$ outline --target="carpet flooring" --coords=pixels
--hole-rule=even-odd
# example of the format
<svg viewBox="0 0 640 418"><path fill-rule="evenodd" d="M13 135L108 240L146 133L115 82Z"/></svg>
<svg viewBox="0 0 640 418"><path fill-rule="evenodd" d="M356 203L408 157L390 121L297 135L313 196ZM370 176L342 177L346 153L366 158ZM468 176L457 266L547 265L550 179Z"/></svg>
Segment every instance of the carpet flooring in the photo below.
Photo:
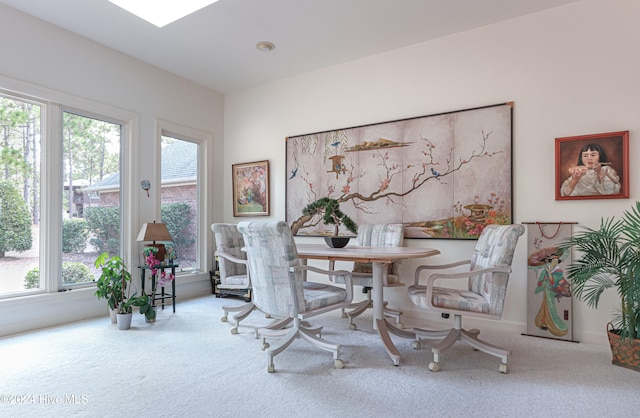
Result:
<svg viewBox="0 0 640 418"><path fill-rule="evenodd" d="M324 325L323 337L343 345L341 356L347 367L334 370L331 353L317 349L300 338L275 359L276 373L267 373L267 359L251 328L241 327L238 335L230 334L231 325L220 321L222 304L239 304L240 300L206 297L177 302L175 315L169 308L159 312L156 323L146 324L142 315L135 314L131 330L121 331L105 317L0 339L0 417L390 417L413 416L438 417L591 417L640 416L640 373L612 365L609 346L559 341L525 336L497 330L482 330L480 335L490 342L512 349L509 374L498 373L499 360L459 343L441 357L441 370L435 374L426 368L431 358L429 349L413 350L410 340L392 337L403 356L400 366L394 366L371 328L371 312L357 319L358 329L352 332L337 312L322 315L313 322ZM256 326L268 323L265 316L255 311L245 322Z"/></svg>

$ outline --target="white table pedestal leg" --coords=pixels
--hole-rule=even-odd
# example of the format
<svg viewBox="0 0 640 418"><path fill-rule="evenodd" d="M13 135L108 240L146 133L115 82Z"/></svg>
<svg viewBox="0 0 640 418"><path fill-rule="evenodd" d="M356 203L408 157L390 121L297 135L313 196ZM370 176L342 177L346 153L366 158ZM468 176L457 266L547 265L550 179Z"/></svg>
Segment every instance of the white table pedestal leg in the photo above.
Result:
<svg viewBox="0 0 640 418"><path fill-rule="evenodd" d="M373 328L378 331L387 352L393 361L394 365L398 366L401 358L401 356L390 337L387 327L387 323L383 314L384 306L383 299L383 270L386 266L386 263L377 262L373 262L373 282L372 295L374 316L373 323Z"/></svg>

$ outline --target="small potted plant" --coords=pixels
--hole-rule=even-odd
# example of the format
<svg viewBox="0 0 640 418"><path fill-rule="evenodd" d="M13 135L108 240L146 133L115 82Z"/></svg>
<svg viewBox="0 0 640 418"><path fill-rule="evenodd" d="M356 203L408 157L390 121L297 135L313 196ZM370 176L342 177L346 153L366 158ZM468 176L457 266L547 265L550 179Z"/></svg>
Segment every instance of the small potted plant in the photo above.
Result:
<svg viewBox="0 0 640 418"><path fill-rule="evenodd" d="M102 270L101 275L97 282L97 286L96 297L107 299L109 308L116 312L116 320L119 329L129 329L131 322L131 318L133 310L133 306L140 306L144 301L144 297L136 297L135 293L130 296L131 286L129 286L131 279L131 273L128 271L123 259L118 256L111 256L106 252L99 255L94 264L98 268Z"/></svg>
<svg viewBox="0 0 640 418"><path fill-rule="evenodd" d="M339 203L336 199L325 197L308 204L303 210L303 214L309 216L320 216L322 221L326 225L333 225L333 235L325 237L325 240L330 247L337 248L343 248L348 242L351 237L343 237L339 236L339 228L342 223L350 231L357 235L357 226L351 218L340 210Z"/></svg>
<svg viewBox="0 0 640 418"><path fill-rule="evenodd" d="M107 300L107 304L111 314L112 323L116 323L116 314L123 301L122 275L126 268L122 259L118 256L110 257L106 251L98 256L94 264L97 269L101 269L101 274L96 283L96 289L95 296L99 299L103 299Z"/></svg>
<svg viewBox="0 0 640 418"><path fill-rule="evenodd" d="M565 248L573 247L580 252L580 257L567 268L567 277L572 284L575 295L591 307L597 308L602 293L608 289L615 289L620 298L620 310L613 315L612 320L608 325L608 335L613 357L612 363L618 365L640 371L640 202L636 202L635 206L630 210L625 212L622 219L609 218L601 220L599 229L586 228L564 242L560 247Z"/></svg>

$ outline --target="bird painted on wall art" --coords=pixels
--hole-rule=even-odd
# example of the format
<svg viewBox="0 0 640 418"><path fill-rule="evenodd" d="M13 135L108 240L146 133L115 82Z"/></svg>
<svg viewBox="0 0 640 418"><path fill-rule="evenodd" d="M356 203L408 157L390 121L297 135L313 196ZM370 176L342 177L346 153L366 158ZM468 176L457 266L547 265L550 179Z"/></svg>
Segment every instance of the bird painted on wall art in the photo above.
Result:
<svg viewBox="0 0 640 418"><path fill-rule="evenodd" d="M289 178L289 179L293 179L297 174L298 168L297 166L294 170L293 169Z"/></svg>
<svg viewBox="0 0 640 418"><path fill-rule="evenodd" d="M440 173L436 171L432 166L431 169L430 168L432 174L437 177L438 176L440 176Z"/></svg>
<svg viewBox="0 0 640 418"><path fill-rule="evenodd" d="M331 146L336 147L340 144L340 141L336 141L336 142L330 144Z"/></svg>

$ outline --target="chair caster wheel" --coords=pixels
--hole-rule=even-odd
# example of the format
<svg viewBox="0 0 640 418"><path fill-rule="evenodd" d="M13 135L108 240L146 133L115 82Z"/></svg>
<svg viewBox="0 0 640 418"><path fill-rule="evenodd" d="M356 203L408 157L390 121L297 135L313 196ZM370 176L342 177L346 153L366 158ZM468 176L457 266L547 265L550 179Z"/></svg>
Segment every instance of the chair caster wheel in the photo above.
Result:
<svg viewBox="0 0 640 418"><path fill-rule="evenodd" d="M356 330L357 328L356 324L350 324L349 327L350 330Z"/></svg>
<svg viewBox="0 0 640 418"><path fill-rule="evenodd" d="M337 369L343 369L345 366L344 362L340 359L336 359L334 362L334 367Z"/></svg>
<svg viewBox="0 0 640 418"><path fill-rule="evenodd" d="M238 334L238 329L239 328L235 327L231 329L231 334L236 335L234 334Z"/></svg>
<svg viewBox="0 0 640 418"><path fill-rule="evenodd" d="M270 344L266 342L265 341L262 345L262 350L265 350L270 347Z"/></svg>
<svg viewBox="0 0 640 418"><path fill-rule="evenodd" d="M272 364L270 365L269 365L267 370L268 372L269 373L273 373L277 370L275 370L275 366Z"/></svg>
<svg viewBox="0 0 640 418"><path fill-rule="evenodd" d="M422 346L421 342L417 341L415 341L412 343L412 347L415 349L421 349L422 347Z"/></svg>
<svg viewBox="0 0 640 418"><path fill-rule="evenodd" d="M509 370L508 365L504 363L501 363L500 368L499 366L499 371L504 374L508 374Z"/></svg>
<svg viewBox="0 0 640 418"><path fill-rule="evenodd" d="M226 315L222 317L221 318L221 322L226 322L228 321L228 317Z"/></svg>
<svg viewBox="0 0 640 418"><path fill-rule="evenodd" d="M348 316L344 311L341 315L341 318L347 318Z"/></svg>
<svg viewBox="0 0 640 418"><path fill-rule="evenodd" d="M400 329L404 329L404 324L403 324L399 322L396 325L397 328Z"/></svg>
<svg viewBox="0 0 640 418"><path fill-rule="evenodd" d="M433 372L437 372L440 370L439 363L434 362L430 362L429 367L428 365L429 370Z"/></svg>

